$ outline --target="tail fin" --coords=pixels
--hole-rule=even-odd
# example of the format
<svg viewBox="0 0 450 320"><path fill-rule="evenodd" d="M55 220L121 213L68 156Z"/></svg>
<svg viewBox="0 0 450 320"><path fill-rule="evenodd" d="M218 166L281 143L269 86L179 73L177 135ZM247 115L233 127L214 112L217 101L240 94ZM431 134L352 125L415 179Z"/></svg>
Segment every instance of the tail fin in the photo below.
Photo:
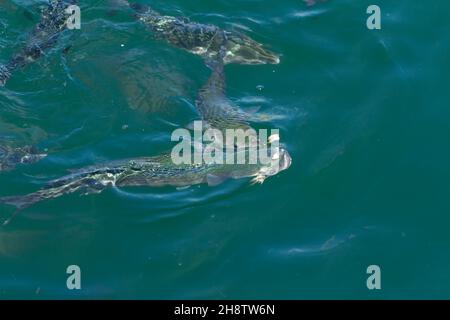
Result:
<svg viewBox="0 0 450 320"><path fill-rule="evenodd" d="M5 226L9 224L15 217L20 211L18 208L11 216L2 223L2 226Z"/></svg>
<svg viewBox="0 0 450 320"><path fill-rule="evenodd" d="M1 197L0 199L0 203L1 203L13 206L17 208L18 210L22 210L42 200L41 194L37 193L32 193L27 195L13 196Z"/></svg>
<svg viewBox="0 0 450 320"><path fill-rule="evenodd" d="M0 199L0 203L2 203L10 205L15 207L16 209L14 213L7 219L1 225L5 226L9 224L15 217L18 213L24 209L41 200L41 197L36 193L26 195L22 196L15 196L1 197Z"/></svg>

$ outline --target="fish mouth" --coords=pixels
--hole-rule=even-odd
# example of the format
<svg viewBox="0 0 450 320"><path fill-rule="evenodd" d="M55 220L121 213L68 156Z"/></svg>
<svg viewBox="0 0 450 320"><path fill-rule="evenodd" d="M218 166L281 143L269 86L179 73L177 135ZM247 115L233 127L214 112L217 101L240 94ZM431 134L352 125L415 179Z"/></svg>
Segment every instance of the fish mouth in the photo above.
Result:
<svg viewBox="0 0 450 320"><path fill-rule="evenodd" d="M227 42L226 49L227 51L223 61L226 63L234 63L255 65L262 64L280 64L280 56L264 48L261 44L246 36L238 33L233 33L231 34L227 34Z"/></svg>
<svg viewBox="0 0 450 320"><path fill-rule="evenodd" d="M292 162L292 158L288 152L287 150L283 149L280 150L281 155L279 163L279 171L283 171L287 169L291 166Z"/></svg>

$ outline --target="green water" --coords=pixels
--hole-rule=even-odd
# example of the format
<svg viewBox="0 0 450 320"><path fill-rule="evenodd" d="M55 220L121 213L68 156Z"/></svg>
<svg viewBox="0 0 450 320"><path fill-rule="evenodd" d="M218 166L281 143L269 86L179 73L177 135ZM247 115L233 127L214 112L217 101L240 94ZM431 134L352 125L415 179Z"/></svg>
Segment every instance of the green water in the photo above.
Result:
<svg viewBox="0 0 450 320"><path fill-rule="evenodd" d="M268 1L246 0L224 1L148 1L157 11L227 28L237 28L282 55L280 64L256 66L226 65L227 95L242 107L261 106L261 111L287 115L265 125L280 129L282 142L293 157L292 167L260 185L250 186L247 180L229 181L217 187L195 186L187 190L140 188L109 189L98 195L82 196L75 194L37 204L21 212L9 225L0 228L0 298L125 298L154 299L177 298L201 299L282 298L292 299L329 298L385 299L398 298L448 298L450 293L450 180L448 66L450 42L449 4L443 1L377 1L382 13L382 30L368 30L366 9L373 1L329 1L310 6L299 0ZM146 29L125 11L110 15L108 1L82 1L82 30L64 33L57 46L43 58L15 73L0 91L0 137L17 145L34 144L50 153L43 161L0 174L0 196L23 194L38 190L45 182L66 174L68 170L115 159L154 155L168 149L171 132L197 118L193 105L198 91L211 73L198 57L153 39ZM38 0L0 0L0 62L5 63L39 19ZM66 266L77 264L82 272L82 289L71 291L66 288ZM368 291L366 268L373 263L381 268L382 290ZM14 211L10 206L0 205L0 219L7 219ZM24 17L23 10L27 9L35 20ZM70 43L70 51L62 53Z"/></svg>

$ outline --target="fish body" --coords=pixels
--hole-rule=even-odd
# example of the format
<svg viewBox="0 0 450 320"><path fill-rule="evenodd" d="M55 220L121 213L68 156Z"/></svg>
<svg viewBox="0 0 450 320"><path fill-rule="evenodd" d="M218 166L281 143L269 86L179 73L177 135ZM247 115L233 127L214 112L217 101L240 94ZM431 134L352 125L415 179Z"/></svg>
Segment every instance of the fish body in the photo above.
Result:
<svg viewBox="0 0 450 320"><path fill-rule="evenodd" d="M229 31L221 29L213 25L193 22L184 17L177 17L162 15L150 8L146 6L135 4L129 4L131 8L135 10L137 18L147 26L153 33L157 39L163 40L176 47L183 49L207 59L216 59L219 55L219 51L223 46L226 50L226 54L222 57L225 64L231 63L244 64L278 64L280 60L278 55L267 50L259 43L244 34L234 31Z"/></svg>
<svg viewBox="0 0 450 320"><path fill-rule="evenodd" d="M241 129L246 130L251 129L247 121L251 116L235 105L226 97L225 90L225 86L224 63L222 59L217 60L210 60L207 65L213 70L206 84L199 90L196 106L198 112L204 122L210 127L220 130L224 133L226 129Z"/></svg>
<svg viewBox="0 0 450 320"><path fill-rule="evenodd" d="M22 49L10 59L8 63L4 65L0 65L0 86L4 86L15 70L19 69L41 57L46 51L55 46L57 40L61 33L66 27L67 21L71 15L65 11L71 5L76 4L76 0L52 0L42 12L40 20L31 33Z"/></svg>
<svg viewBox="0 0 450 320"><path fill-rule="evenodd" d="M227 129L235 130L232 132L235 134L241 134L249 139L247 142L243 140L237 145L238 147L253 146L257 146L257 132L251 127L249 122L256 122L267 121L275 117L264 113L256 112L259 108L255 110L243 109L236 105L226 96L225 90L224 59L207 60L207 65L213 71L204 86L199 90L197 99L195 104L197 110L203 121L203 127L216 129L221 131L222 139L226 139ZM223 48L220 54L223 55Z"/></svg>
<svg viewBox="0 0 450 320"><path fill-rule="evenodd" d="M184 187L206 183L211 186L217 185L227 179L237 179L249 177L254 177L254 182L263 182L266 178L286 169L291 165L291 159L286 150L280 149L273 161L264 165L260 163L250 164L222 164L210 163L174 164L169 153L153 157L148 157L118 161L103 165L85 168L66 176L48 183L45 187L38 191L27 195L0 198L0 202L15 206L19 209L28 207L35 203L48 199L56 198L63 195L78 192L84 194L98 193L109 187L118 187L141 186L160 187L165 186Z"/></svg>

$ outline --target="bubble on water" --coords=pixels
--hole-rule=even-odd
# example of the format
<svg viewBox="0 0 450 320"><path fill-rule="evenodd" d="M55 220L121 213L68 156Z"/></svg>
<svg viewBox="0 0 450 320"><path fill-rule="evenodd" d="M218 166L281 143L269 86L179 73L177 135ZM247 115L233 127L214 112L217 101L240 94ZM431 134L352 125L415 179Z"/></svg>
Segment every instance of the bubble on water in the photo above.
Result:
<svg viewBox="0 0 450 320"><path fill-rule="evenodd" d="M262 91L264 89L264 85L257 85L256 88L258 91Z"/></svg>
<svg viewBox="0 0 450 320"><path fill-rule="evenodd" d="M122 130L125 130L129 128L130 127L126 124L125 124L123 125L122 126Z"/></svg>

